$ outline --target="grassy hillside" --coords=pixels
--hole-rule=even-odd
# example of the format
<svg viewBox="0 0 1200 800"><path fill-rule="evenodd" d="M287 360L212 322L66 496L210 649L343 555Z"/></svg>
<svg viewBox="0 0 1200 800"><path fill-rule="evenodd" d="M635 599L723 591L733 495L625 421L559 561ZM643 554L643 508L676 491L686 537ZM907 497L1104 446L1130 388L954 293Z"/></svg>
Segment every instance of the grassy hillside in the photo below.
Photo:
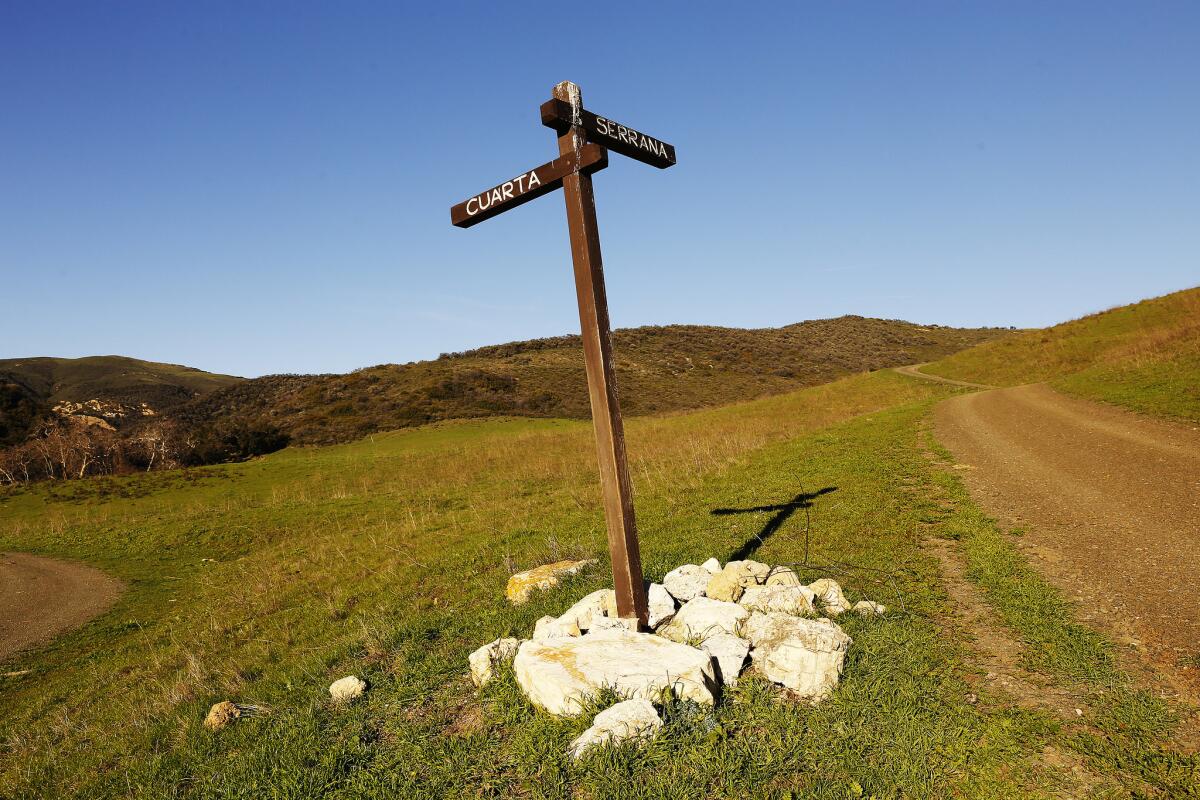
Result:
<svg viewBox="0 0 1200 800"><path fill-rule="evenodd" d="M1042 330L1027 331L957 353L923 367L923 371L960 380L1003 386L1048 381L1056 387L1081 396L1122 405L1141 412L1200 422L1200 287L1101 312Z"/></svg>
<svg viewBox="0 0 1200 800"><path fill-rule="evenodd" d="M604 565L516 610L502 598L508 572L553 559L606 554L590 430L586 422L524 419L451 423L371 437L348 445L287 450L251 462L187 471L44 485L0 494L0 546L82 559L112 571L131 586L116 608L93 624L0 667L5 712L0 719L0 797L273 797L277 798L476 797L898 797L1193 796L1200 762L1171 750L1171 709L1132 689L1112 663L1108 643L1071 622L1069 605L1022 565L1010 539L973 507L953 475L926 455L925 417L932 403L959 390L883 371L724 408L629 420L628 435L647 576L657 579L676 564L757 547L754 557L775 563L802 559L805 519L795 514L762 543L757 538L771 513L713 515L713 509L761 507L830 486L812 508L813 564L802 577L837 576L853 600L868 595L894 609L882 620L844 619L854 642L841 686L817 708L789 701L756 677L747 677L711 714L672 706L664 733L645 750L625 748L574 765L563 751L589 720L549 718L524 702L507 671L480 696L467 680L466 654L483 641L529 630L534 620L607 583ZM957 540L1044 681L1088 713L1064 718L1016 700L974 668L969 635L952 625L937 562L921 545L931 535ZM226 697L267 710L214 736L200 725L209 704ZM365 701L341 710L328 703L328 682L351 672L372 684Z"/></svg>
<svg viewBox="0 0 1200 800"><path fill-rule="evenodd" d="M589 414L585 374L578 335L493 346L443 357L437 361L378 366L343 375L271 376L234 385L197 401L187 411L192 419L241 419L250 424L278 426L297 443L331 443L348 441L370 433L442 420L508 415L584 418ZM781 328L748 330L703 326L646 327L615 332L616 365L623 409L628 415L698 408L755 398L829 381L848 374L932 359L1010 333L1003 329L959 329L857 317L802 322Z"/></svg>
<svg viewBox="0 0 1200 800"><path fill-rule="evenodd" d="M98 398L126 404L148 403L153 407L174 405L196 396L238 383L244 379L231 376L210 373L184 366L145 361L121 356L94 356L79 358L38 357L0 360L0 372L23 384L51 402L64 400L79 401Z"/></svg>

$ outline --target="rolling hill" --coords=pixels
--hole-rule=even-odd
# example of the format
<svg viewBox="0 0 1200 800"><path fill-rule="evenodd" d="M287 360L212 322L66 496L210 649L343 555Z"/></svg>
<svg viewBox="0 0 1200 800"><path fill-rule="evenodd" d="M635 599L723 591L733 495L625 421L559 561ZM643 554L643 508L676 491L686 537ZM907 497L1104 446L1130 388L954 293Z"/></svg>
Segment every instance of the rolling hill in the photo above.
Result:
<svg viewBox="0 0 1200 800"><path fill-rule="evenodd" d="M213 374L185 366L152 362L121 356L92 356L79 358L32 357L0 360L0 444L11 443L24 438L31 424L60 403L79 405L97 400L95 409L82 408L77 411L99 411L121 417L147 407L155 413L169 412L197 397L244 380L233 376Z"/></svg>
<svg viewBox="0 0 1200 800"><path fill-rule="evenodd" d="M580 337L565 336L492 346L443 356L439 360L371 367L343 375L269 376L225 386L190 403L179 412L195 424L235 418L250 426L274 426L288 435L293 443L322 444L349 441L370 433L450 419L508 416L587 418L589 409ZM614 335L617 371L623 410L632 415L708 407L760 397L827 382L849 374L934 359L1011 333L1005 328L963 329L850 316L808 321L779 328L747 329L684 325L617 330Z"/></svg>
<svg viewBox="0 0 1200 800"><path fill-rule="evenodd" d="M1044 329L1031 330L956 353L924 367L922 371L948 378L1005 387L1044 381L1061 390L1087 398L1113 403L1144 413L1200 422L1200 288L1193 288L1090 315Z"/></svg>

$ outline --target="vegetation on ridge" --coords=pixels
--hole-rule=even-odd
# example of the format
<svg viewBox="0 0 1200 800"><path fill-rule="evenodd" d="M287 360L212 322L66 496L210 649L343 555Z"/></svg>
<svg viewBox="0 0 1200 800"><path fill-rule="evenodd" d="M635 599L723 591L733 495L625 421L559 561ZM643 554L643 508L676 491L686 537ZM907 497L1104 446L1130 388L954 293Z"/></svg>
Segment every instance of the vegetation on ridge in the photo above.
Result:
<svg viewBox="0 0 1200 800"><path fill-rule="evenodd" d="M1143 413L1200 422L1200 287L1101 312L1044 329L1027 331L951 355L923 368L925 372L964 381L1001 386L1047 381L1054 387L1083 397L1117 404Z"/></svg>

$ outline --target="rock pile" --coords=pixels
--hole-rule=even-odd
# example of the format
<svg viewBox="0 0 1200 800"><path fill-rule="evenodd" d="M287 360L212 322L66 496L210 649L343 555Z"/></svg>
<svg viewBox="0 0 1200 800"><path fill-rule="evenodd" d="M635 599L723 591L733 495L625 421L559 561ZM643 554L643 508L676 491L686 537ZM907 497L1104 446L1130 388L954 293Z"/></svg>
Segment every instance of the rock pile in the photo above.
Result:
<svg viewBox="0 0 1200 800"><path fill-rule="evenodd" d="M759 673L809 702L820 702L838 684L851 639L832 619L852 610L864 616L882 616L887 607L865 599L851 606L838 583L826 577L804 586L792 569L748 560L720 564L715 558L700 565L686 564L668 573L661 584L648 584L649 632L639 632L633 620L617 618L613 590L598 590L581 599L560 616L538 619L530 640L497 639L470 655L471 676L479 687L492 678L496 666L511 659L517 683L532 703L554 715L577 715L601 689L612 689L626 700L597 715L591 728L571 744L571 755L577 758L593 746L630 739L650 739L663 724L653 706L671 696L713 705L723 686L734 686L749 660Z"/></svg>

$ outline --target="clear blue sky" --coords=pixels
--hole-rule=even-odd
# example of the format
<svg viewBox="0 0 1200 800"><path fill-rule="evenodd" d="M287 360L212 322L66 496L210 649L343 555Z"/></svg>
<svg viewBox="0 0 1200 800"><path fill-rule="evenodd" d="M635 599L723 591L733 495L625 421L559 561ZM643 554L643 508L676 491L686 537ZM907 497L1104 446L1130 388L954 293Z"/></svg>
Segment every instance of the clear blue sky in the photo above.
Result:
<svg viewBox="0 0 1200 800"><path fill-rule="evenodd" d="M698 323L759 327L850 313L959 325L1036 326L1200 283L1200 3L859 3L592 3L569 13L562 3L3 2L0 18L0 356L122 354L244 375L345 370L511 340L575 332L578 328L562 200L557 192L464 232L449 225L448 206L554 156L553 133L539 124L537 108L560 79L582 84L586 106L676 144L680 163L663 172L616 155L595 181L611 308L615 325Z"/></svg>

